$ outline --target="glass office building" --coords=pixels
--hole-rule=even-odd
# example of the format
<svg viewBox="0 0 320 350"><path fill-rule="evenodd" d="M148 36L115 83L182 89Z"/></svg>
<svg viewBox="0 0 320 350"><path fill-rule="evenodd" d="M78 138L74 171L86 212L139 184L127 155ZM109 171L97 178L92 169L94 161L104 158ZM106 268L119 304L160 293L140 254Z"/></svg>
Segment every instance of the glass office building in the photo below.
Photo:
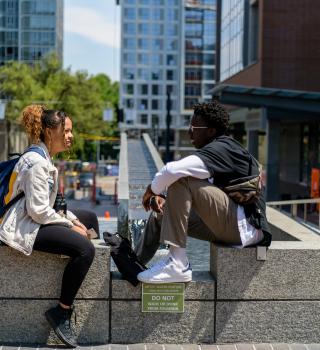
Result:
<svg viewBox="0 0 320 350"><path fill-rule="evenodd" d="M171 102L171 148L174 158L181 156L181 149L187 144L186 148L191 150L189 142L184 142L193 104L210 97L206 92L213 86L215 75L215 63L216 11L215 0L121 0L121 61L120 104L124 111L124 121L120 125L121 130L129 130L139 132L149 132L162 152L164 148L166 123L167 95L169 91Z"/></svg>
<svg viewBox="0 0 320 350"><path fill-rule="evenodd" d="M0 64L2 65L11 60L17 60L31 63L42 58L47 53L53 51L57 52L59 58L62 60L63 33L63 0L0 0Z"/></svg>
<svg viewBox="0 0 320 350"><path fill-rule="evenodd" d="M241 71L247 66L254 63L258 60L259 21L259 2L256 0L221 0L221 38L220 61L220 81L223 81Z"/></svg>

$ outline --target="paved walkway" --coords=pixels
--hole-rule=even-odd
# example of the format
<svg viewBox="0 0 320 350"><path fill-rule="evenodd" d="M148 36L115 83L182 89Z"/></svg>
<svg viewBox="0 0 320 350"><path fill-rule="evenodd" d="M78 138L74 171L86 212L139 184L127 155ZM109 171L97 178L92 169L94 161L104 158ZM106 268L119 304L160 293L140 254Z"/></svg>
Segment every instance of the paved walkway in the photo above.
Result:
<svg viewBox="0 0 320 350"><path fill-rule="evenodd" d="M94 346L78 347L79 350L320 350L320 344L297 344L275 343L262 343L258 344L232 344L214 345L182 344L132 344L128 345L118 344L110 344L98 346ZM58 348L53 347L31 346L26 347L22 346L0 346L0 350L25 350L36 349L43 350L66 349L62 346Z"/></svg>

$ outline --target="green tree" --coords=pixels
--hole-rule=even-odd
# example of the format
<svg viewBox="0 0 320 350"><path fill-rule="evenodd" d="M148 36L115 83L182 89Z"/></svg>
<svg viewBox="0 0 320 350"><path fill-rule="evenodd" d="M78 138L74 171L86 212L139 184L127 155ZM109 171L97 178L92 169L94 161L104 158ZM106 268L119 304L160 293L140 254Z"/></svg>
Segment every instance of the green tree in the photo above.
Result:
<svg viewBox="0 0 320 350"><path fill-rule="evenodd" d="M72 117L75 137L74 153L87 158L89 150L95 149L94 145L84 147L86 140L78 136L82 133L107 136L113 136L118 135L117 124L115 121L108 123L102 121L103 111L106 108L114 108L118 100L118 83L112 83L108 76L101 74L94 76L90 76L86 71L79 71L72 73L70 69L64 69L61 63L55 54L50 54L42 60L31 65L19 62L9 62L0 68L0 84L1 98L7 99L6 118L13 121L18 119L23 108L29 104L34 103L38 103L43 104L49 108L63 110Z"/></svg>

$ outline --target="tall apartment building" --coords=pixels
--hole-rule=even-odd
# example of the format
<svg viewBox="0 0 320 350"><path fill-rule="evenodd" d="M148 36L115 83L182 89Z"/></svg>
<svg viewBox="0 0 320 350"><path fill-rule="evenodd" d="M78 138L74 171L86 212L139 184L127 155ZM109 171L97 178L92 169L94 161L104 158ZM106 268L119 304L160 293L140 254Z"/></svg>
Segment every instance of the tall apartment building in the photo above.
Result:
<svg viewBox="0 0 320 350"><path fill-rule="evenodd" d="M318 23L320 12L320 2L312 0L218 0L217 5L217 34L218 66L217 85L211 92L230 108L233 135L248 146L249 150L260 160L266 172L266 191L268 200L284 199L310 196L311 168L320 168L320 125L319 121L320 109L320 71L318 65L320 58L320 29Z"/></svg>
<svg viewBox="0 0 320 350"><path fill-rule="evenodd" d="M121 129L130 132L149 132L153 138L160 151L164 152L165 146L167 103L167 93L170 92L171 106L171 146L172 158L177 159L191 151L189 139L187 131L192 110L192 106L196 103L210 98L209 90L214 86L215 78L216 0L121 0L121 59L120 104L124 111L124 121L119 125Z"/></svg>
<svg viewBox="0 0 320 350"><path fill-rule="evenodd" d="M63 31L63 0L0 0L0 66L11 60L17 60L27 62L31 62L41 59L47 52L55 51L62 61Z"/></svg>

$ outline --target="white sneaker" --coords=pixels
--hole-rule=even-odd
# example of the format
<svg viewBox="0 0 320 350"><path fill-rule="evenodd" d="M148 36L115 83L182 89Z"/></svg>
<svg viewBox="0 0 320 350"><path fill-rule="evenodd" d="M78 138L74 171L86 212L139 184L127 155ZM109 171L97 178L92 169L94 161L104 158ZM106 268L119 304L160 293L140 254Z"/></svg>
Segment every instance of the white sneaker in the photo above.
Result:
<svg viewBox="0 0 320 350"><path fill-rule="evenodd" d="M148 269L138 274L137 279L144 283L163 283L184 282L188 282L192 280L192 271L189 261L186 267L182 269L177 266L170 254L169 256L155 265Z"/></svg>

